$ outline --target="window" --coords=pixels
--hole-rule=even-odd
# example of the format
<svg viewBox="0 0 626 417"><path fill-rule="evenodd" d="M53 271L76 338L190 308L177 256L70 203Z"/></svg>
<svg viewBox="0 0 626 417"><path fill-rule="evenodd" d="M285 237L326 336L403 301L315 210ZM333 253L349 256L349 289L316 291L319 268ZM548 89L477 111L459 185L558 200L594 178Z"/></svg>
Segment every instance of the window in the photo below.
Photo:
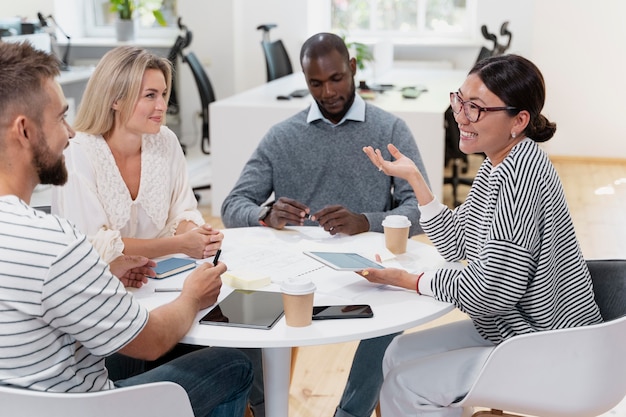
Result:
<svg viewBox="0 0 626 417"><path fill-rule="evenodd" d="M331 22L333 31L348 33L352 36L361 36L365 35L378 36L386 35L395 38L424 38L428 37L469 38L473 24L474 0L331 0Z"/></svg>
<svg viewBox="0 0 626 417"><path fill-rule="evenodd" d="M134 0L137 5L135 12L137 15L137 38L172 38L178 33L177 22L177 13L176 0ZM85 29L87 37L114 37L116 14L110 11L111 5L110 0L89 0L85 2L85 14L86 22ZM151 10L159 10L167 23L167 26L160 26Z"/></svg>

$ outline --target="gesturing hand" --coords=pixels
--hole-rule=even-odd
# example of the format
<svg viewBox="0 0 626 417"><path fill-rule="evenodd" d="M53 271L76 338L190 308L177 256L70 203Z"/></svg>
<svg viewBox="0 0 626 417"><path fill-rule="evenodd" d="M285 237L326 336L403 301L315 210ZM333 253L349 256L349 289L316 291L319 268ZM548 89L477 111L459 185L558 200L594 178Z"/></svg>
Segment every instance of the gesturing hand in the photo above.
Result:
<svg viewBox="0 0 626 417"><path fill-rule="evenodd" d="M369 158L372 163L381 171L390 176L395 176L407 180L418 172L416 165L411 159L405 156L392 144L388 144L387 147L389 151L395 160L393 161L385 161L379 149L374 150L371 146L364 147L363 150Z"/></svg>

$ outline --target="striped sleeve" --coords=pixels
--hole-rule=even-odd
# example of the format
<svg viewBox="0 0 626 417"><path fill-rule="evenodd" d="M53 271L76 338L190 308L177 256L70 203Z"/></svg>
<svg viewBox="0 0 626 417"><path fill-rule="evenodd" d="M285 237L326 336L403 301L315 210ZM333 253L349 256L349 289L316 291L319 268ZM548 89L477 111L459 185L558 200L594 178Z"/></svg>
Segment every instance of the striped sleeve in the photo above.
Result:
<svg viewBox="0 0 626 417"><path fill-rule="evenodd" d="M488 160L481 167L466 202L454 211L445 210L422 226L445 259L451 260L463 255L469 264L462 270L438 270L431 282L431 288L436 298L453 303L464 312L468 313L483 336L496 343L514 335L543 330L583 325L601 321L590 284L590 277L578 245L564 195L557 175L548 159L535 143L528 139L516 146L497 168L492 169Z"/></svg>
<svg viewBox="0 0 626 417"><path fill-rule="evenodd" d="M148 312L138 304L111 273L106 263L102 262L86 238L68 222L59 218L34 211L14 197L0 198L0 222L3 236L0 240L0 383L44 391L81 392L114 388L104 365L104 357L118 350L130 341L141 331L148 319Z"/></svg>
<svg viewBox="0 0 626 417"><path fill-rule="evenodd" d="M42 290L42 319L52 327L70 335L90 350L93 355L107 356L115 352L135 338L147 321L147 313L123 287L120 281L111 274L107 264L102 261L93 247L84 238L68 246L55 260L52 264Z"/></svg>

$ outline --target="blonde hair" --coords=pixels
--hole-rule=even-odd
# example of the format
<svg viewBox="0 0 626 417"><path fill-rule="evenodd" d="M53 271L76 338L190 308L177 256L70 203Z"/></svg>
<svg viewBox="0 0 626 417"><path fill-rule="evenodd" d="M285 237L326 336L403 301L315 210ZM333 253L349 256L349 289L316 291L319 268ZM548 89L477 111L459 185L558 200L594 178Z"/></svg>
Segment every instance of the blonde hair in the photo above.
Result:
<svg viewBox="0 0 626 417"><path fill-rule="evenodd" d="M166 58L160 57L140 48L131 46L122 46L111 50L105 54L99 62L88 82L76 116L74 126L75 130L95 135L104 135L110 132L114 126L115 118L115 112L112 107L114 103L118 103L118 115L122 124L126 124L130 118L139 98L142 80L146 69L159 69L164 75L167 87L165 100L167 103L171 91L172 73L171 64ZM161 123L166 123L164 117Z"/></svg>

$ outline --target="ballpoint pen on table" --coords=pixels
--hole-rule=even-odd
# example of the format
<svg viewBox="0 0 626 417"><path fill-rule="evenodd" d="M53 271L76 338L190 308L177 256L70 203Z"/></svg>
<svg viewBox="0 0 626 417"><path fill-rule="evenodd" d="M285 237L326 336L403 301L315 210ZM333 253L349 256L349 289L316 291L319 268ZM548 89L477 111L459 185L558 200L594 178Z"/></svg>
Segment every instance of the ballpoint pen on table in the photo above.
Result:
<svg viewBox="0 0 626 417"><path fill-rule="evenodd" d="M221 249L218 249L214 257L213 261L213 265L216 266L217 266L218 261L221 254Z"/></svg>

